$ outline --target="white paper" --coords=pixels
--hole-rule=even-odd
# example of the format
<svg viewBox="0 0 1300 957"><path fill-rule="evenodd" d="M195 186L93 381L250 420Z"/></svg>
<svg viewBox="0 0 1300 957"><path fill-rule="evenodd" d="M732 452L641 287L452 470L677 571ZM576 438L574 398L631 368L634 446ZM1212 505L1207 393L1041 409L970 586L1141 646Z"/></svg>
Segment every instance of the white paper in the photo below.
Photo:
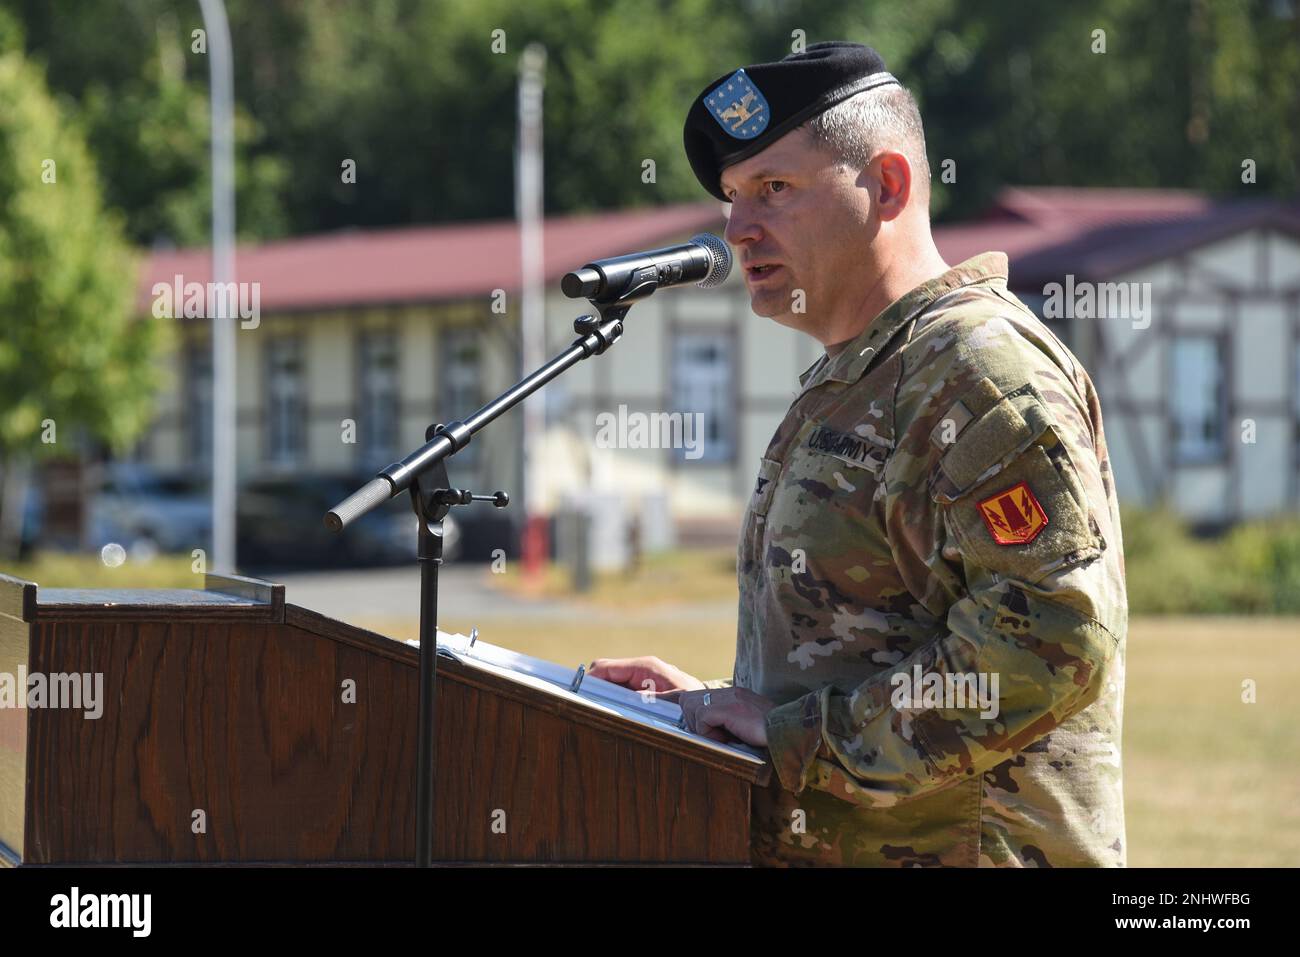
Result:
<svg viewBox="0 0 1300 957"><path fill-rule="evenodd" d="M640 692L585 674L576 693L570 690L578 670L513 651L478 639L471 645L468 636L437 631L438 648L471 665L552 694L674 734L706 743L711 746L752 757L765 758L763 753L744 744L724 744L687 731L679 726L682 714L679 706L671 701L652 698L647 700ZM418 646L418 640L411 639L408 643Z"/></svg>

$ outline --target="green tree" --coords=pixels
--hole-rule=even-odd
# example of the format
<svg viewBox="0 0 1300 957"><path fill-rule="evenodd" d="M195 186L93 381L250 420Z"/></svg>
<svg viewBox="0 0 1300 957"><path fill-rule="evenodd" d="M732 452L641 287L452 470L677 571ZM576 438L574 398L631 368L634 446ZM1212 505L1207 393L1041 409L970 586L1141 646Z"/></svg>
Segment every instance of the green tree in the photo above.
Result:
<svg viewBox="0 0 1300 957"><path fill-rule="evenodd" d="M936 182L935 211L950 219L978 214L1004 184L1176 187L1230 194L1292 196L1300 185L1300 20L1294 0L1093 0L1080 4L966 0L601 0L227 0L234 47L238 112L238 224L242 237L261 238L336 229L512 216L516 70L520 52L532 41L546 46L545 200L549 214L703 199L681 149L685 108L704 84L741 63L779 59L796 43L845 38L871 44L921 101L935 171L944 158L957 161L957 183ZM192 32L202 26L197 0L0 0L26 26L27 53L48 66L48 83L79 110L102 174L107 202L124 210L132 239L204 243L207 225L207 60L192 49ZM1242 162L1255 161L1257 184L1241 183ZM341 164L356 162L356 182L344 182ZM655 160L655 183L642 179L647 159ZM1096 30L1105 30L1105 52L1094 52ZM505 53L490 46L497 30L504 32Z"/></svg>
<svg viewBox="0 0 1300 957"><path fill-rule="evenodd" d="M22 495L31 463L45 455L67 453L81 433L121 450L147 425L156 384L153 359L162 331L160 324L135 318L135 265L125 240L120 215L104 210L96 171L79 126L52 99L40 73L11 42L16 32L0 12L0 182L0 325L0 463L4 467L3 499L0 503L0 549L13 552L20 523Z"/></svg>
<svg viewBox="0 0 1300 957"><path fill-rule="evenodd" d="M936 183L936 208L954 219L978 213L1003 184L1188 188L1218 194L1291 196L1300 188L1300 20L1295 5L1262 0L1095 0L1087 4L1017 4L977 0L954 7L934 25L930 38L899 65L903 77L921 96L932 168L946 158L957 161L956 184ZM1250 158L1257 165L1257 183L1242 183L1242 162Z"/></svg>
<svg viewBox="0 0 1300 957"><path fill-rule="evenodd" d="M210 240L210 155L207 52L196 52L193 32L203 26L198 0L114 0L108 3L87 3L82 0L0 0L0 12L9 7L23 25L28 57L44 66L49 87L79 121L99 168L106 203L125 212L127 235L138 244L206 245ZM237 227L242 237L271 238L290 229L280 198L288 175L287 166L245 104L256 100L258 76L242 72L237 77L235 131L236 145ZM232 30L245 21L251 33L267 18L251 5L229 0ZM282 44L289 60L290 40L302 27L286 13L286 21L265 42ZM236 68L242 67L242 36L235 41Z"/></svg>

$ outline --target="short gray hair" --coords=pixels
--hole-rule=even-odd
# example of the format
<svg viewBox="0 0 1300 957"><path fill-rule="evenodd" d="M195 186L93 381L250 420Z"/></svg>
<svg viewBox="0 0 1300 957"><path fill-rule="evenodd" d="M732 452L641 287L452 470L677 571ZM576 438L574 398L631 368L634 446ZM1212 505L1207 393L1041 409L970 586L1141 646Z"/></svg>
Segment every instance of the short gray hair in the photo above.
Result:
<svg viewBox="0 0 1300 957"><path fill-rule="evenodd" d="M922 195L929 195L930 177L922 120L915 100L906 88L890 86L861 92L842 101L802 124L810 133L815 144L850 169L859 170L865 167L875 152L885 148L902 153L911 163L914 184L921 187Z"/></svg>

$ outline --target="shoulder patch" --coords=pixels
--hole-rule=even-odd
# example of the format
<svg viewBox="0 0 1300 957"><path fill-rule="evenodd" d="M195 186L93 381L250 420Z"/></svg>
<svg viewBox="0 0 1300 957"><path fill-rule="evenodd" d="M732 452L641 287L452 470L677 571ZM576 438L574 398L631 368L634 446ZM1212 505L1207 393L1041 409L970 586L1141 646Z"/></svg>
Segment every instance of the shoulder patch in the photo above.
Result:
<svg viewBox="0 0 1300 957"><path fill-rule="evenodd" d="M1023 545L1033 541L1049 523L1048 516L1038 500L1031 491L1027 482L1023 481L978 502L978 508L994 540L1001 545Z"/></svg>

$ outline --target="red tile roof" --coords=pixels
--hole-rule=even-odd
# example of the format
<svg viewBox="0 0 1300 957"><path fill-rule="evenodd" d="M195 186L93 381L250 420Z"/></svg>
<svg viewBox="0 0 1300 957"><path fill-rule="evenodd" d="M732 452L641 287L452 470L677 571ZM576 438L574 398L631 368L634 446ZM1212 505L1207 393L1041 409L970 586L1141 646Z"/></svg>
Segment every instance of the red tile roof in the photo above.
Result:
<svg viewBox="0 0 1300 957"><path fill-rule="evenodd" d="M1009 255L1013 288L1032 288L1072 273L1078 278L1103 279L1247 229L1271 227L1300 236L1300 203L1275 200L1219 201L1184 190L1050 188L1006 188L978 221L933 227L935 242L947 262L958 263L980 252L999 249ZM239 248L236 279L261 283L261 308L268 313L443 301L520 288L519 228L514 220L349 232L304 237ZM720 203L708 202L547 219L545 227L545 280L551 285L568 271L591 260L682 240L699 231L722 232L725 222ZM147 311L154 282L171 282L176 274L203 284L209 280L210 256L206 248L152 252L141 275L140 303Z"/></svg>
<svg viewBox="0 0 1300 957"><path fill-rule="evenodd" d="M1048 227L1068 224L1083 225L1108 225L1120 222L1146 222L1154 220L1176 220L1204 211L1215 204L1203 194L1189 191L1119 188L1011 187L1002 190L983 218L1015 218Z"/></svg>
<svg viewBox="0 0 1300 957"><path fill-rule="evenodd" d="M490 222L333 233L239 247L236 259L237 281L260 283L261 308L268 313L372 305L443 301L488 294L493 289L517 290L520 286L520 240L516 221ZM546 219L544 238L544 274L548 284L589 261L682 240L699 231L720 232L725 220L719 203L709 202ZM152 252L141 275L140 302L147 311L155 282L172 283L178 273L185 282L207 283L210 278L210 251L204 248Z"/></svg>
<svg viewBox="0 0 1300 957"><path fill-rule="evenodd" d="M1170 190L1051 188L1006 188L980 221L933 227L933 237L943 257L953 264L985 250L1000 250L1009 254L1011 287L1025 289L1061 279L1068 273L1094 280L1105 279L1251 228L1273 228L1300 236L1300 203L1272 199L1217 201L1198 193Z"/></svg>

